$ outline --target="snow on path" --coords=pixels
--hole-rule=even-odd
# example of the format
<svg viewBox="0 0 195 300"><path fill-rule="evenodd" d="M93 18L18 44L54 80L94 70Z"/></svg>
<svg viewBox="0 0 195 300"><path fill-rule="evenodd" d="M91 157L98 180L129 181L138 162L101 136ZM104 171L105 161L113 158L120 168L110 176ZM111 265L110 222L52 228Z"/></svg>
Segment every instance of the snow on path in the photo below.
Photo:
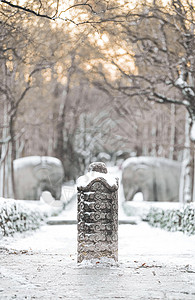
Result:
<svg viewBox="0 0 195 300"><path fill-rule="evenodd" d="M119 264L114 266L100 265L91 266L77 265L76 261L77 233L76 225L66 225L44 226L35 232L28 232L21 234L17 234L13 237L1 239L0 254L0 299L52 299L97 300L102 299L163 300L195 300L195 236L187 236L179 232L172 233L151 227L143 222L138 225L119 225ZM63 217L69 219L76 219L76 200L67 206L67 210L63 213ZM125 217L120 205L123 198L122 189L119 189L119 217Z"/></svg>
<svg viewBox="0 0 195 300"><path fill-rule="evenodd" d="M93 267L78 266L76 262L76 244L77 232L76 225L68 225L44 226L37 232L18 235L12 238L4 238L1 243L0 254L1 263L0 272L0 299L35 299L85 299L89 300L106 299L173 299L195 299L195 236L186 236L181 233L172 233L153 228L145 223L141 223L138 225L119 225L119 264L111 267L97 265Z"/></svg>

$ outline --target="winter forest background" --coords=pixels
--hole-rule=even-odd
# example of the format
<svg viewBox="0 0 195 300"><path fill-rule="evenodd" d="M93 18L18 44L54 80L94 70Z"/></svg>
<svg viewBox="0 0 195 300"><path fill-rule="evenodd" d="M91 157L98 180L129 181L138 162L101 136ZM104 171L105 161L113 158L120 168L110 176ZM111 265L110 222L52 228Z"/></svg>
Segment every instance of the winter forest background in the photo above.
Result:
<svg viewBox="0 0 195 300"><path fill-rule="evenodd" d="M37 155L54 156L62 161L65 173L64 181L73 180L84 173L90 162L102 160L111 161L114 165L131 156L150 156L165 157L183 162L182 169L180 201L190 202L195 198L194 179L195 103L195 50L194 39L195 21L194 0L130 1L117 0L113 1L60 1L56 0L46 1L5 1L1 0L0 5L0 152L1 157L0 174L0 197L14 197L14 183L13 160L24 156Z"/></svg>

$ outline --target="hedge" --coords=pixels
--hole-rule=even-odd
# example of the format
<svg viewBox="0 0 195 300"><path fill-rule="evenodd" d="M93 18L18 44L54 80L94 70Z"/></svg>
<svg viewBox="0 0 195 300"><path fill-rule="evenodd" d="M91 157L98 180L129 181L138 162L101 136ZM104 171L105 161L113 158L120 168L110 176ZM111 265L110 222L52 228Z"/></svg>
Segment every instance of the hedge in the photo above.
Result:
<svg viewBox="0 0 195 300"><path fill-rule="evenodd" d="M29 230L34 230L40 227L48 217L52 215L57 213L57 210L50 207L46 204L41 204L40 201L24 201L9 199L0 198L0 237L12 235L16 232L21 232ZM59 208L58 211L59 213Z"/></svg>
<svg viewBox="0 0 195 300"><path fill-rule="evenodd" d="M150 225L164 229L170 231L181 231L189 235L195 234L195 207L191 205L186 205L186 206L180 209L164 209L156 207L151 207L148 214L146 218Z"/></svg>

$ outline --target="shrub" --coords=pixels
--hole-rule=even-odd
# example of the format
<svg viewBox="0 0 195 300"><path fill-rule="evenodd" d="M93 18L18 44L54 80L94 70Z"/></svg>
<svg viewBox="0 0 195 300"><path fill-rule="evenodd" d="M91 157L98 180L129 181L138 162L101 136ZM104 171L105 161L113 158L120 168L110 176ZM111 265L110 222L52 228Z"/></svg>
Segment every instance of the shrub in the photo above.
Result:
<svg viewBox="0 0 195 300"><path fill-rule="evenodd" d="M186 206L180 209L166 209L155 207L151 207L147 216L147 221L148 221L150 225L164 229L170 231L181 231L190 235L195 234L195 207L190 205L186 205Z"/></svg>
<svg viewBox="0 0 195 300"><path fill-rule="evenodd" d="M38 201L22 201L17 200L0 198L0 235L7 236L12 235L16 232L21 232L29 230L34 230L40 227L49 216L53 214L50 207L46 204L42 204ZM32 202L37 202L33 204Z"/></svg>

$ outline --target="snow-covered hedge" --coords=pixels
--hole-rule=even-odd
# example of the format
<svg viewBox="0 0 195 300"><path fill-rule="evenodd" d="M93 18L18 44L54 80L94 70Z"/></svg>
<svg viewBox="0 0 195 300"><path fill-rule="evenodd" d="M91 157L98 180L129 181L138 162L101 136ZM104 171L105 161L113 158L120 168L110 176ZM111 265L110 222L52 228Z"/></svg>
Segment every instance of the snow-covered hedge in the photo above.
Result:
<svg viewBox="0 0 195 300"><path fill-rule="evenodd" d="M38 228L48 217L57 212L57 210L50 207L46 204L40 203L40 201L24 201L9 199L0 198L0 237L3 236L13 235L14 232L21 232L29 230L34 230Z"/></svg>
<svg viewBox="0 0 195 300"><path fill-rule="evenodd" d="M127 216L139 216L143 221L147 221L147 217L149 212L151 209L152 208L156 208L164 210L176 210L180 208L180 203L178 202L162 202L154 201L156 202L148 201L124 201L122 204L122 206Z"/></svg>
<svg viewBox="0 0 195 300"><path fill-rule="evenodd" d="M171 231L181 231L190 235L195 234L195 207L191 205L188 205L183 208L179 209L166 209L155 207L151 207L147 216L147 219L150 225Z"/></svg>

